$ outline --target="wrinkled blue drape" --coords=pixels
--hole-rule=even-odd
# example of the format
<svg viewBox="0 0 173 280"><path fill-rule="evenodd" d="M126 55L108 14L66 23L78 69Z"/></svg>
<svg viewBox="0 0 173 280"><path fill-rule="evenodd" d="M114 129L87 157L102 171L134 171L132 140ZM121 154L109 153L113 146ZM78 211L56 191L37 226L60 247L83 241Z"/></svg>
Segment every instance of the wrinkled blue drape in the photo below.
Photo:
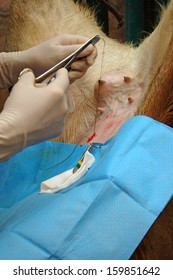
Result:
<svg viewBox="0 0 173 280"><path fill-rule="evenodd" d="M99 148L92 149L96 160L88 172L80 180L69 187L54 194L40 194L40 183L45 180L75 166L86 147L79 147L69 144L46 142L26 149L7 162L0 164L0 259L106 259L128 259L157 217L167 204L173 193L173 129L144 116L136 116L126 122L116 135Z"/></svg>

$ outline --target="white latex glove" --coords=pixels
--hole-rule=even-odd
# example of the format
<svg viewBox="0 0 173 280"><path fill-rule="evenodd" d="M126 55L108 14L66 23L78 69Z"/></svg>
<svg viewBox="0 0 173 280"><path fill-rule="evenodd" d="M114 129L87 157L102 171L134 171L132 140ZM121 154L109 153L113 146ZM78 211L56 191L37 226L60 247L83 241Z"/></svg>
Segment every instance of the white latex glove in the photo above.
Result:
<svg viewBox="0 0 173 280"><path fill-rule="evenodd" d="M63 128L64 121L68 110L68 104L66 92L69 84L68 71L64 68L63 68L56 72L56 79L48 85L36 84L35 86L35 77L31 71L22 75L19 80L13 88L5 103L3 112L0 115L0 162L8 159L21 150L26 147L48 139L50 139L60 134Z"/></svg>
<svg viewBox="0 0 173 280"><path fill-rule="evenodd" d="M49 40L42 43L27 50L19 52L4 53L4 52L0 54L0 89L4 88L8 88L14 85L17 81L20 72L25 68L31 68L33 71L35 76L38 76L72 53L90 38L76 35L65 35L61 35ZM69 78L71 83L75 80L82 77L86 72L89 66L93 64L95 59L97 55L97 51L95 46L89 45L79 56L81 59L73 63L69 72Z"/></svg>

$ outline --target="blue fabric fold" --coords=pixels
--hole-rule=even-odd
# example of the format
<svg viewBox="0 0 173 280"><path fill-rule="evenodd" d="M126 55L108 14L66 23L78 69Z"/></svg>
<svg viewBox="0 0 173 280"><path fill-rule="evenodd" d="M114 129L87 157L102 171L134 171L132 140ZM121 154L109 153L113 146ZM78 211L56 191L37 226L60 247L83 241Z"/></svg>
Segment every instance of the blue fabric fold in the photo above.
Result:
<svg viewBox="0 0 173 280"><path fill-rule="evenodd" d="M96 160L87 173L78 181L69 187L54 194L40 194L40 183L45 180L75 166L86 147L52 142L47 142L28 148L5 163L0 163L0 175L1 179L0 188L0 259L64 259L68 260L79 259L129 259L131 255L153 223L171 198L173 193L172 173L173 167L173 129L145 116L136 116L127 121L121 128L118 133L103 145L98 148L94 148L92 152Z"/></svg>

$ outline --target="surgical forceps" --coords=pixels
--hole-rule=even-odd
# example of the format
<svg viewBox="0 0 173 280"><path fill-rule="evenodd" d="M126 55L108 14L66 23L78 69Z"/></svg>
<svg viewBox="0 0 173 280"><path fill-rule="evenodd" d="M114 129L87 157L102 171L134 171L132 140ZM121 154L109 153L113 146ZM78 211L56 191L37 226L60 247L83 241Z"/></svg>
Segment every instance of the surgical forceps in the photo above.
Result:
<svg viewBox="0 0 173 280"><path fill-rule="evenodd" d="M55 72L61 68L64 67L68 70L69 70L71 65L74 61L78 59L78 55L88 46L91 44L94 45L100 40L100 36L98 35L96 35L90 39L79 48L67 57L42 74L40 76L36 77L35 81L36 83L40 83L44 81L45 81L45 79L49 77L49 81L47 82L49 83L56 77ZM49 76L52 74L55 74L50 78Z"/></svg>

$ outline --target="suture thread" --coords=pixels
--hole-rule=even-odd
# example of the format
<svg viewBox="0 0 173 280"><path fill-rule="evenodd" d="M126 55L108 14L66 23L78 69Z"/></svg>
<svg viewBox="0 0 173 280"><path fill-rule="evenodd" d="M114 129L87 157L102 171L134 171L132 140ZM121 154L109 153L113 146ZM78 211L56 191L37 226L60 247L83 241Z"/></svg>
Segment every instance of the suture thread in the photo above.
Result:
<svg viewBox="0 0 173 280"><path fill-rule="evenodd" d="M98 111L98 107L100 96L100 86L101 84L99 82L101 79L103 66L104 60L105 50L106 42L102 37L101 39L103 42L103 49L101 62L100 71L99 79L98 83L99 83L98 86L98 90L96 102L96 109L95 116L94 127L94 131L93 135L96 135L96 127ZM92 138L91 136L90 138Z"/></svg>
<svg viewBox="0 0 173 280"><path fill-rule="evenodd" d="M93 135L87 140L91 140L89 142L87 141L88 144L96 134L96 127L98 111L98 107L100 95L100 83L99 83L98 88L98 92L96 100L96 106L95 117L93 129ZM80 144L80 143L83 139L87 138L87 136L83 136L78 142L68 157L67 157L63 160L56 164L46 169L49 170L58 166L63 163L67 160L72 156L76 149ZM101 39L103 42L103 49L101 61L100 70L99 80L98 82L101 80L102 72L104 61L105 50L106 42L102 37ZM83 95L84 97L84 94Z"/></svg>

